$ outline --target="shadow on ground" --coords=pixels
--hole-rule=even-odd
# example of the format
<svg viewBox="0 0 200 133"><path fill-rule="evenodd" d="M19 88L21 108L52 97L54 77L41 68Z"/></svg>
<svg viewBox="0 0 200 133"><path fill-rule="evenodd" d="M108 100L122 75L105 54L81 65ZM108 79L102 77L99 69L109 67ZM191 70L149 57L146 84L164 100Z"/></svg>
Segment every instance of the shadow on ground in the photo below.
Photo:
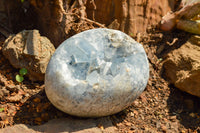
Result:
<svg viewBox="0 0 200 133"><path fill-rule="evenodd" d="M173 86L170 86L171 90L170 91L170 95L167 101L168 106L169 110L169 114L172 116L175 116L185 128L199 131L200 133L200 98L191 95L185 92L179 90Z"/></svg>
<svg viewBox="0 0 200 133"><path fill-rule="evenodd" d="M191 34L189 34L186 32L185 32L178 30L173 30L175 31L167 32L163 32L163 36L161 41L159 42L159 46L156 42L154 45L158 46L155 54L156 54L158 58L162 58L169 53L174 50L179 48L185 43L186 43L191 36Z"/></svg>
<svg viewBox="0 0 200 133"><path fill-rule="evenodd" d="M24 124L28 125L28 128L35 131L44 132L74 132L78 131L91 132L101 131L102 129L109 132L112 132L116 130L116 126L113 126L113 121L112 117L116 118L112 116L96 118L80 118L68 115L57 109L53 106L47 98L44 89L38 93L32 96L21 106L19 111L18 111L14 117L14 123L19 124ZM117 119L114 124L123 121L123 117L122 119ZM124 115L123 111L121 114L121 112L115 115L119 116Z"/></svg>

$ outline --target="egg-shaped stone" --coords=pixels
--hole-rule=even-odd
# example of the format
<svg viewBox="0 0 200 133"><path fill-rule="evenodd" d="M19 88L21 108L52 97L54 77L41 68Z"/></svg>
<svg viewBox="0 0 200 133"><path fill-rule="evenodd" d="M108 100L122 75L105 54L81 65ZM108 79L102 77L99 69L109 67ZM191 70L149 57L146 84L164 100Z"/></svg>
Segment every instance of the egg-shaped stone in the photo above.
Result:
<svg viewBox="0 0 200 133"><path fill-rule="evenodd" d="M56 50L51 58L46 71L45 78L45 90L48 98L54 106L62 111L72 115L83 117L97 117L110 115L119 112L132 104L135 99L142 93L146 86L149 76L149 66L147 57L142 45L121 31L102 28L84 31L71 37L62 43Z"/></svg>

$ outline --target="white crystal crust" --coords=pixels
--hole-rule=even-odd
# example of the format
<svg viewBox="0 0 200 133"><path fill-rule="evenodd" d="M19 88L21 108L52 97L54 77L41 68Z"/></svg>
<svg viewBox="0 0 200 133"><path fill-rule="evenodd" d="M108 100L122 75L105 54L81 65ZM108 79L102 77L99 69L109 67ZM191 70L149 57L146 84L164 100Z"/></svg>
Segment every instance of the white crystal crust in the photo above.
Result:
<svg viewBox="0 0 200 133"><path fill-rule="evenodd" d="M110 115L119 112L128 106L142 93L146 86L149 76L149 67L147 57L142 45L121 31L102 28L98 29L94 29L85 31L75 35L65 41L57 48L48 65L45 76L45 90L48 98L55 107L69 114L82 117L97 117Z"/></svg>

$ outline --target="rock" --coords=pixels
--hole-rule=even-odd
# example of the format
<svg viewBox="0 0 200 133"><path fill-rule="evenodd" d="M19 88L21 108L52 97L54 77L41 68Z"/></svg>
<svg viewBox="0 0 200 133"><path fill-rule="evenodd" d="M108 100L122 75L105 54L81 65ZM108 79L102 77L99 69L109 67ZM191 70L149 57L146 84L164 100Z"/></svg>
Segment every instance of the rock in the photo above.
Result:
<svg viewBox="0 0 200 133"><path fill-rule="evenodd" d="M36 133L33 129L29 129L28 126L27 126L23 124L18 124L16 125L11 127L7 127L3 129L0 129L0 133L20 133L18 132L23 133Z"/></svg>
<svg viewBox="0 0 200 133"><path fill-rule="evenodd" d="M59 132L66 133L72 133L70 132L77 133L103 133L116 133L118 132L116 127L113 126L111 120L107 118L93 119L75 119L65 118L63 119L58 119L52 120L45 124L40 126L27 126L23 124L18 124L11 127L3 128L5 129L0 129L0 133L45 133L43 132L52 133L61 133ZM99 123L100 124L105 128L103 129L98 127Z"/></svg>
<svg viewBox="0 0 200 133"><path fill-rule="evenodd" d="M25 30L15 35L9 36L8 38L3 45L3 53L4 55L10 62L15 68L26 68L28 71L28 75L29 79L33 81L40 80L40 81L44 80L44 76L46 69L48 63L52 54L54 53L55 49L53 45L46 37L40 36L39 31L37 30Z"/></svg>
<svg viewBox="0 0 200 133"><path fill-rule="evenodd" d="M109 115L119 112L131 104L142 93L146 86L149 76L149 67L147 58L144 50L141 44L138 43L130 37L120 31L108 29L93 29L78 34L66 40L57 48L48 65L45 77L45 89L47 96L54 106L66 113L77 116L86 117L97 117Z"/></svg>
<svg viewBox="0 0 200 133"><path fill-rule="evenodd" d="M169 53L163 65L164 67L166 77L170 80L170 82L183 91L187 92L193 95L200 97L200 51L200 36L192 36L188 41L179 48Z"/></svg>

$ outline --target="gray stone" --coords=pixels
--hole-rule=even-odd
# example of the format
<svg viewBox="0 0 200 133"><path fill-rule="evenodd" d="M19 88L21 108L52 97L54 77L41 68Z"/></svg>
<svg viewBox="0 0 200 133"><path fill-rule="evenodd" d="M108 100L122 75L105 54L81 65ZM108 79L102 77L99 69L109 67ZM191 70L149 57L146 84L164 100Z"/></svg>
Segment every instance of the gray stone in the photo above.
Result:
<svg viewBox="0 0 200 133"><path fill-rule="evenodd" d="M43 125L37 126L29 126L22 124L18 124L11 127L3 128L5 129L0 129L0 133L62 133L85 133L116 133L118 132L116 127L113 126L111 121L109 118L91 119L76 119L65 118L61 119L58 119L52 120L47 123Z"/></svg>
<svg viewBox="0 0 200 133"><path fill-rule="evenodd" d="M142 45L137 42L127 35L120 31L108 29L92 29L78 34L66 40L57 48L48 65L45 77L45 89L47 96L54 106L67 113L72 115L84 117L97 117L109 115L119 112L128 106L142 93L146 86L149 76L149 67L147 57Z"/></svg>
<svg viewBox="0 0 200 133"><path fill-rule="evenodd" d="M40 36L39 31L37 30L25 30L15 35L12 35L7 38L3 46L3 53L4 55L10 62L15 68L26 68L28 71L28 75L29 79L33 81L40 80L44 80L44 73L45 75L47 65L51 57L55 50L54 46L53 45L46 37Z"/></svg>

